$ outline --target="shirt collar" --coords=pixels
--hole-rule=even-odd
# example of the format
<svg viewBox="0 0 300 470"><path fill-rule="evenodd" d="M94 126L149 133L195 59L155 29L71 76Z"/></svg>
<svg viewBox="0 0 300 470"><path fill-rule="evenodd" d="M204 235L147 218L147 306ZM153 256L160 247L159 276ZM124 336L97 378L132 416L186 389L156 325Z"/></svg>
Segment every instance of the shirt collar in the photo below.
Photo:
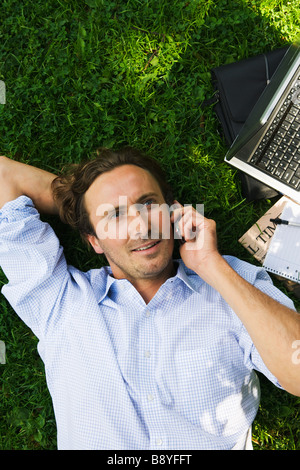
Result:
<svg viewBox="0 0 300 470"><path fill-rule="evenodd" d="M175 277L176 277L185 283L189 288L195 292L199 292L199 288L204 281L193 271L187 268L183 262L182 260L177 260L176 263L178 264L178 268L177 273Z"/></svg>
<svg viewBox="0 0 300 470"><path fill-rule="evenodd" d="M106 297L111 286L117 280L112 276L112 272L110 266L106 266L100 269L104 275L104 279L103 277L101 280L102 287L98 286L96 287L99 289L97 299L98 303L99 303ZM106 279L106 284L105 282Z"/></svg>
<svg viewBox="0 0 300 470"><path fill-rule="evenodd" d="M94 280L94 289L96 286L97 292L96 297L99 304L107 295L109 290L114 283L120 284L129 281L122 279L120 280L116 279L112 276L112 272L110 266L106 266L100 269L101 276L96 276ZM199 288L203 281L194 271L192 271L185 266L182 260L175 260L174 263L177 268L177 272L175 276L167 280L172 281L178 280L184 282L186 286L190 289L195 292L199 292Z"/></svg>

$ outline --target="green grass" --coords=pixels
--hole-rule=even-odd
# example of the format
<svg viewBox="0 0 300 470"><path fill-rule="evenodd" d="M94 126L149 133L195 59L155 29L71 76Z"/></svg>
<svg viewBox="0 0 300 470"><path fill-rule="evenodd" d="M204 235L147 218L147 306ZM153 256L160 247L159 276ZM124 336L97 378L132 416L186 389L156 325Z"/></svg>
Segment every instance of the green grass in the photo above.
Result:
<svg viewBox="0 0 300 470"><path fill-rule="evenodd" d="M217 220L220 250L251 262L251 257L236 241L274 202L268 200L251 203L244 200L236 173L223 162L226 146L212 107L201 107L202 101L212 95L210 68L280 47L294 40L299 31L300 0L189 0L79 0L2 0L0 7L0 79L5 81L7 89L7 104L0 106L0 149L3 154L55 172L65 164L85 159L98 146L119 147L128 144L141 148L160 161L170 177L177 199L183 203L205 203L205 214ZM7 345L7 364L0 367L0 449L54 449L56 445L56 431L51 401L45 383L43 366L36 351L37 338L20 321L2 296L0 300L0 337ZM277 389L262 378L262 402L252 430L255 449L300 449L299 428L299 399ZM84 270L99 265L99 260L85 249L77 237L53 218L52 222L64 246L68 261ZM0 274L0 284L6 283L5 276Z"/></svg>

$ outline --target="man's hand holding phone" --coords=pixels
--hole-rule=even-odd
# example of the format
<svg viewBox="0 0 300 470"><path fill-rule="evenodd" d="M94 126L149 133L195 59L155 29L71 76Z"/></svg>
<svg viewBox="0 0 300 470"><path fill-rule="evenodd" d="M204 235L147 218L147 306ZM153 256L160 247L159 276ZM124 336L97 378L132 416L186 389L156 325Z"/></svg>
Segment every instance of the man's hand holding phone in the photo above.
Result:
<svg viewBox="0 0 300 470"><path fill-rule="evenodd" d="M221 258L217 246L216 224L214 220L205 218L201 213L191 206L183 206L175 200L174 209L171 216L171 222L174 223L174 234L175 238L181 238L182 242L180 248L180 254L186 266L196 272L205 279L209 273L208 271L216 259Z"/></svg>

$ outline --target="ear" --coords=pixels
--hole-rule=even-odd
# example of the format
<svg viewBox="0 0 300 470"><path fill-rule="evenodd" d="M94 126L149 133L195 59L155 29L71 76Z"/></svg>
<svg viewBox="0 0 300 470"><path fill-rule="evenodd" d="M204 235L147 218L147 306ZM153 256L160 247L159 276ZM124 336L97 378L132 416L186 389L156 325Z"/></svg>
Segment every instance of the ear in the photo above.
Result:
<svg viewBox="0 0 300 470"><path fill-rule="evenodd" d="M87 240L93 248L95 252L99 254L103 254L104 252L100 245L99 241L97 237L93 235L86 235L86 238Z"/></svg>

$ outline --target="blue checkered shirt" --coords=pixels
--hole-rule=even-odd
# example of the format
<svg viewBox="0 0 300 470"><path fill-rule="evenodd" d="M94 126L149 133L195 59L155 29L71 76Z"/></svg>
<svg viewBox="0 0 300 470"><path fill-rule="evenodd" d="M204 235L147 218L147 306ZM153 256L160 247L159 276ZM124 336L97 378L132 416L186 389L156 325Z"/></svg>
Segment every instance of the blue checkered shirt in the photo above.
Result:
<svg viewBox="0 0 300 470"><path fill-rule="evenodd" d="M46 378L56 417L59 449L220 449L243 448L243 441L256 414L259 403L259 381L253 369L261 370L275 385L280 386L264 365L243 325L219 294L179 261L176 275L165 282L148 305L127 280L117 280L113 278L109 267L82 272L66 263L62 248L52 228L42 221L29 198L22 196L5 205L0 212L0 264L9 281L3 288L2 292L18 315L32 330L39 340L38 349L45 366ZM265 271L232 257L225 258L241 276L268 294L291 307L291 301L273 286Z"/></svg>

